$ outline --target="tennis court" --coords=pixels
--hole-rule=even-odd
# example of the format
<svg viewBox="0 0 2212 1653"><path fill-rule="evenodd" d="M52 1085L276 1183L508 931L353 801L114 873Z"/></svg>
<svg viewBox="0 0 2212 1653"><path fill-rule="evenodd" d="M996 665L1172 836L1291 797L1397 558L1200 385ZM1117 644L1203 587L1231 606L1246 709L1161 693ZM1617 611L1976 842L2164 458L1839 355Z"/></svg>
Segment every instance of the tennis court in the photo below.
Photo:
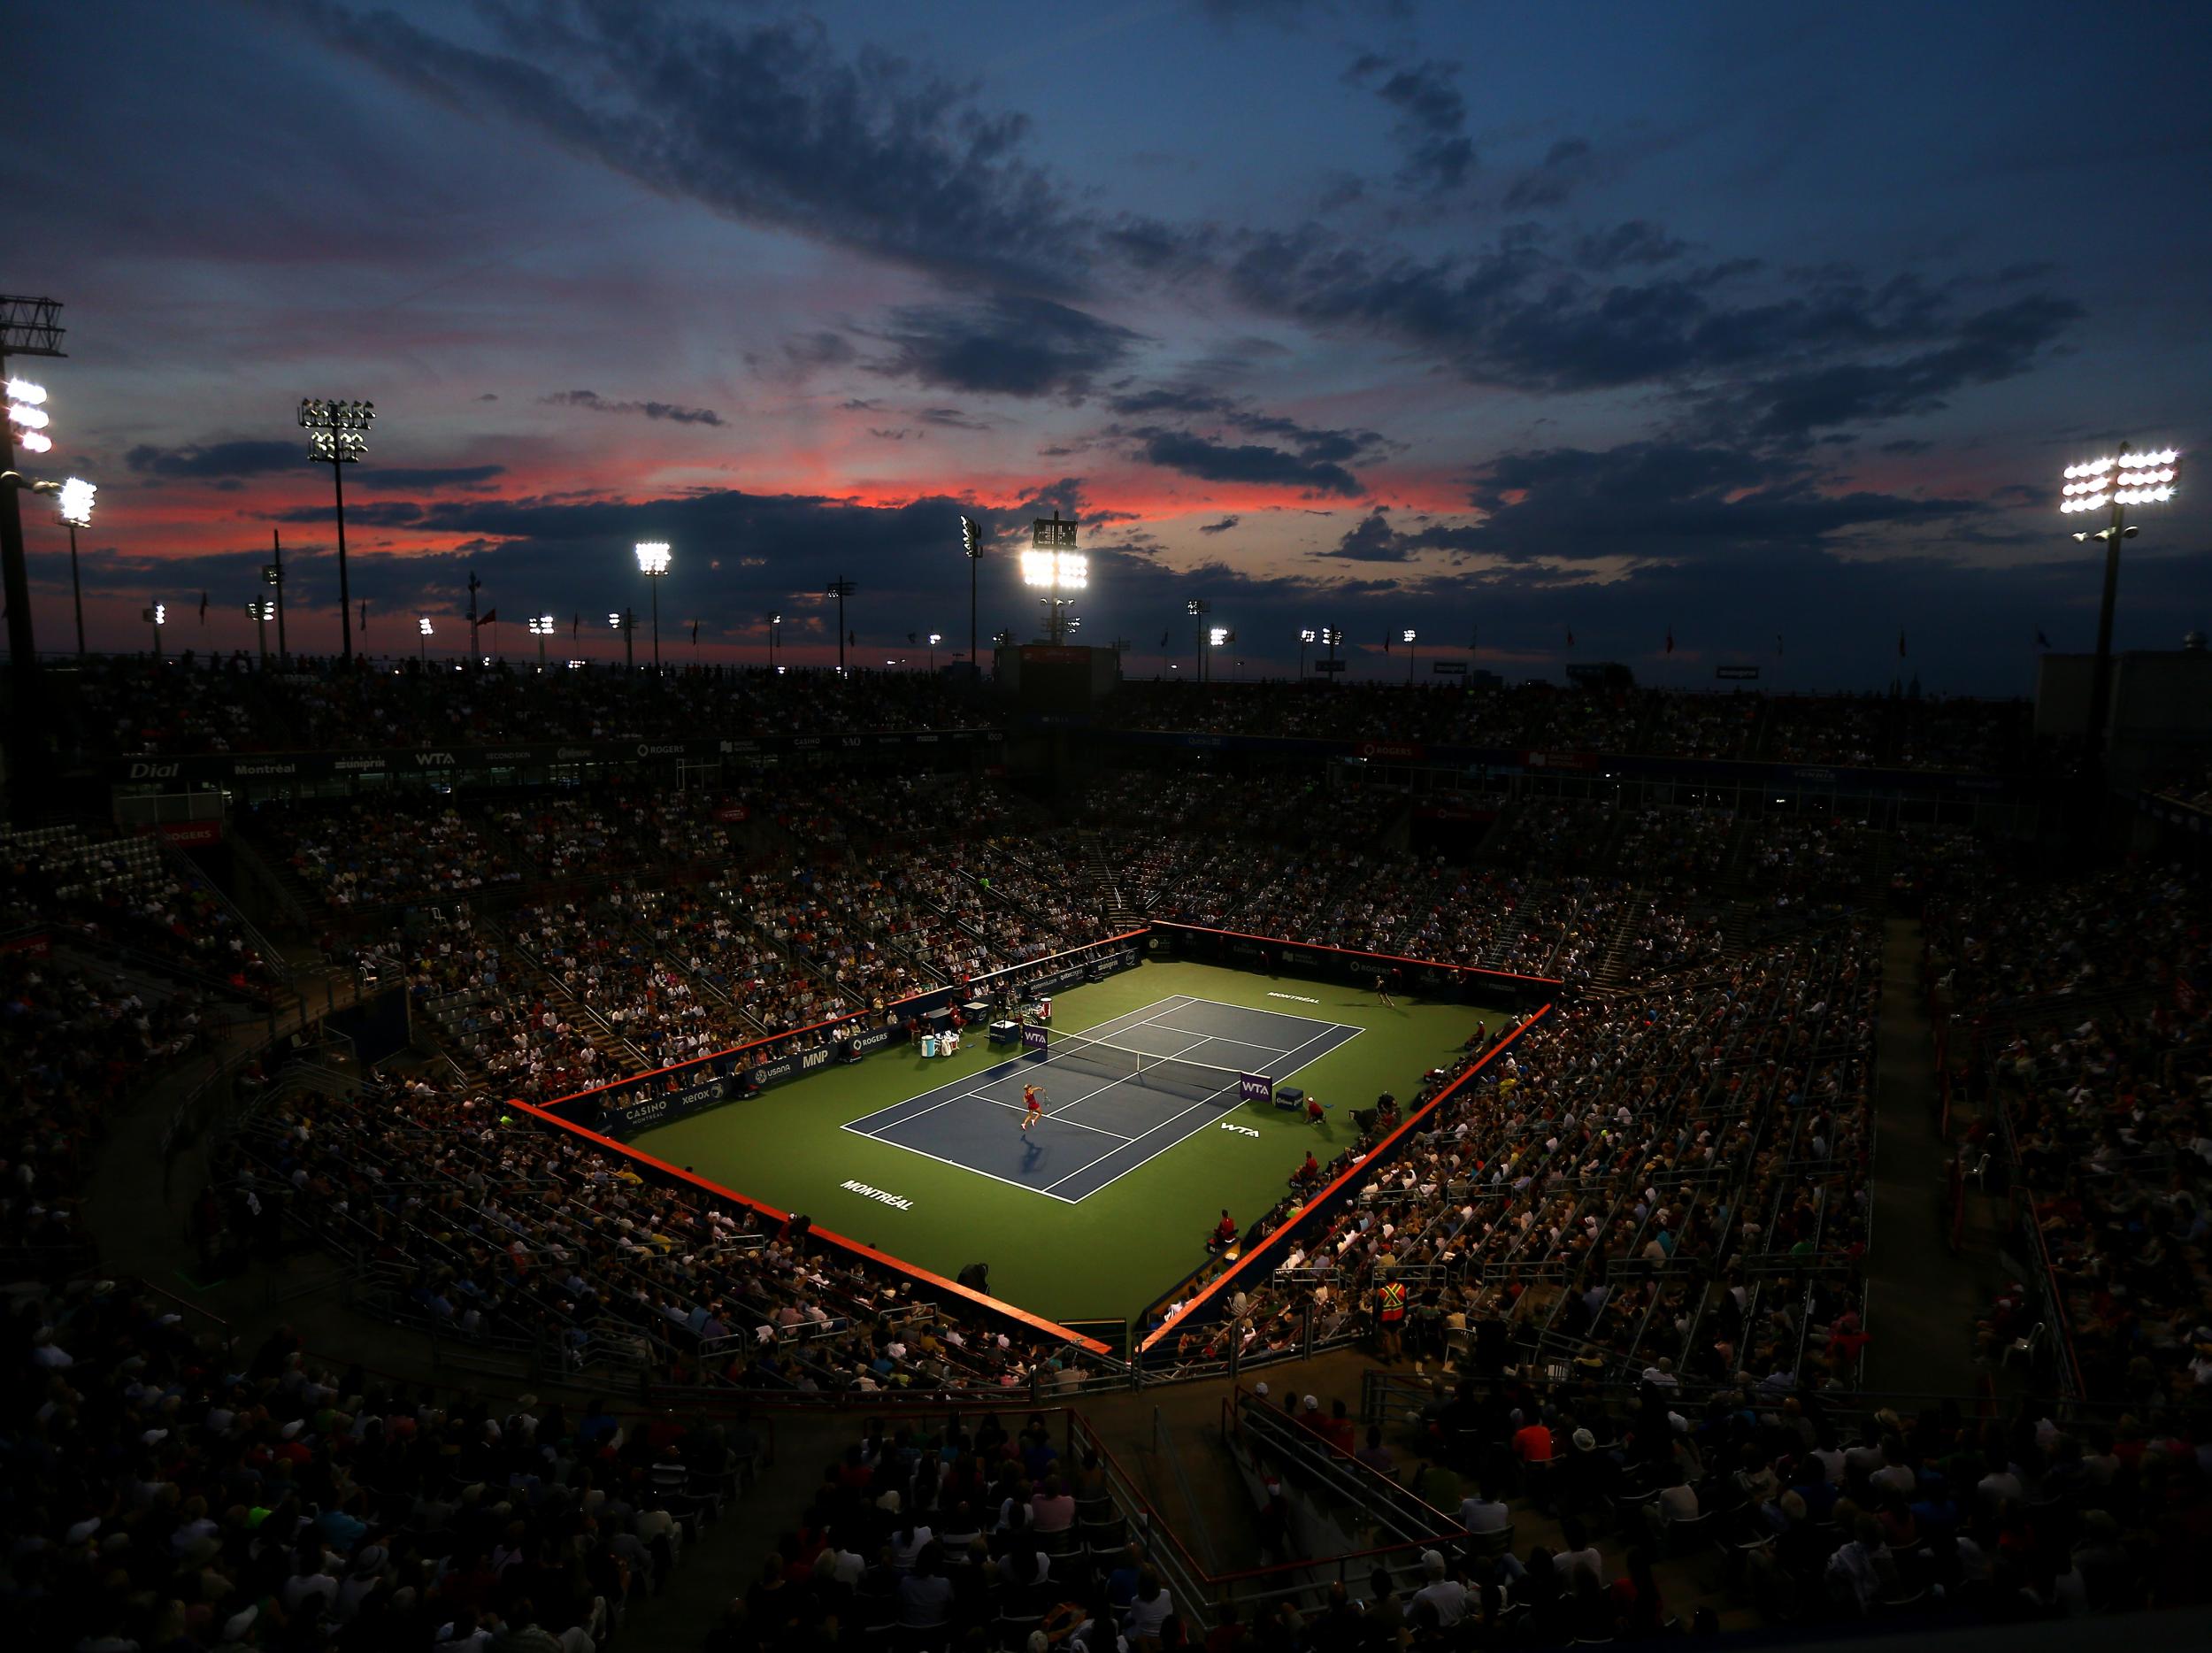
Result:
<svg viewBox="0 0 2212 1653"><path fill-rule="evenodd" d="M1076 1203L1247 1104L1240 1096L1240 1074L1263 1075L1277 1085L1362 1032L1356 1026L1177 995L1074 1034L1052 1033L1046 1049L1007 1060L845 1125L843 1129L1065 1203ZM1045 1119L1024 1132L1022 1092L1027 1082L1043 1089Z"/></svg>

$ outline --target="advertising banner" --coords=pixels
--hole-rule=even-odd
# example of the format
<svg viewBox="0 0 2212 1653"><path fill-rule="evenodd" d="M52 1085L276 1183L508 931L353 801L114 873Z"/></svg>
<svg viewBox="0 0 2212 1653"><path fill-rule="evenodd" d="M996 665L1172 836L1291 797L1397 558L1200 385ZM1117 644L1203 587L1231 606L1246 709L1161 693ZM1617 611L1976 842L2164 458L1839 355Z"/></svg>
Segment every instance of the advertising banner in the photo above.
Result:
<svg viewBox="0 0 2212 1653"><path fill-rule="evenodd" d="M1025 1025L1022 1030L1022 1044L1025 1053L1031 1050L1043 1052L1048 1049L1048 1034L1045 1027L1033 1025Z"/></svg>
<svg viewBox="0 0 2212 1653"><path fill-rule="evenodd" d="M1272 1096L1272 1083L1270 1078L1246 1073L1240 1075L1239 1093L1241 1101L1270 1101Z"/></svg>

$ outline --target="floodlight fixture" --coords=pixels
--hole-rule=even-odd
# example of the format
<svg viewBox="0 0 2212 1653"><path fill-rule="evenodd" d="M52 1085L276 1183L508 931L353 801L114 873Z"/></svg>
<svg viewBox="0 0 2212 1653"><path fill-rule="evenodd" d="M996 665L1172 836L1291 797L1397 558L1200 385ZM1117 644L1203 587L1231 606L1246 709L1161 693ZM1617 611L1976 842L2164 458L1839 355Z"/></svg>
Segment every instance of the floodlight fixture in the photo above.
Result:
<svg viewBox="0 0 2212 1653"><path fill-rule="evenodd" d="M42 404L47 400L47 393L42 386L26 380L12 378L6 381L5 394L11 403L34 407Z"/></svg>
<svg viewBox="0 0 2212 1653"><path fill-rule="evenodd" d="M426 637L434 634L434 627L431 619L427 617L419 617L419 627L420 634Z"/></svg>
<svg viewBox="0 0 2212 1653"><path fill-rule="evenodd" d="M57 505L59 520L74 527L89 527L98 485L73 476L64 481L58 491Z"/></svg>
<svg viewBox="0 0 2212 1653"><path fill-rule="evenodd" d="M1223 646L1228 641L1230 634L1229 628L1217 626L1209 628L1209 640L1211 645L1217 648Z"/></svg>
<svg viewBox="0 0 2212 1653"><path fill-rule="evenodd" d="M1317 641L1317 632L1312 628L1302 628L1298 634L1301 644L1310 644Z"/></svg>
<svg viewBox="0 0 2212 1653"><path fill-rule="evenodd" d="M142 611L142 619L151 625L158 627L165 624L165 604L156 603Z"/></svg>

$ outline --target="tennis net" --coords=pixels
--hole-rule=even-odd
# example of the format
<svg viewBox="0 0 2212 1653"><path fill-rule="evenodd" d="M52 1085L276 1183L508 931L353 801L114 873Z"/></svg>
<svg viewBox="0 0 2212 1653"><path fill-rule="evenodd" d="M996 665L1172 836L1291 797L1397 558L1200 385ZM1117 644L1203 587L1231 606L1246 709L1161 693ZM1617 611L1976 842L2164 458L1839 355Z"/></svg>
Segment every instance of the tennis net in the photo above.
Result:
<svg viewBox="0 0 2212 1653"><path fill-rule="evenodd" d="M1243 1074L1239 1071L1164 1057L1077 1035L1053 1035L1043 1052L1031 1054L1029 1065L1062 1068L1076 1073L1118 1080L1199 1101L1238 1093Z"/></svg>

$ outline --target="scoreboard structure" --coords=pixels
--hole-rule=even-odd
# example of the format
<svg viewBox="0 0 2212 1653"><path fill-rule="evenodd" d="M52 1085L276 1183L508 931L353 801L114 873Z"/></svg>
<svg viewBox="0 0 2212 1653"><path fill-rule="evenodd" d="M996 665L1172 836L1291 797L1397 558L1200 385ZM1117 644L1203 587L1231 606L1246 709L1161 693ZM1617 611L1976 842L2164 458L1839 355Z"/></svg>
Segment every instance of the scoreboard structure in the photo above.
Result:
<svg viewBox="0 0 2212 1653"><path fill-rule="evenodd" d="M995 671L1002 691L1016 700L1024 712L1064 717L1085 715L1120 684L1120 656L1114 649L1063 644L1030 644L1002 647L996 650Z"/></svg>

